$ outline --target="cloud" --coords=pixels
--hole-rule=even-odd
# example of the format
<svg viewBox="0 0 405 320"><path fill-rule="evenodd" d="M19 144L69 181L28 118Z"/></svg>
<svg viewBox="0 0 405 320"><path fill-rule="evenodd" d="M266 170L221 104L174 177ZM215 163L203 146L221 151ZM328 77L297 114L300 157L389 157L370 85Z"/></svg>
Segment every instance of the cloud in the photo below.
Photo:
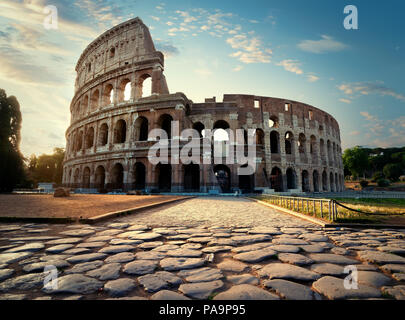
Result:
<svg viewBox="0 0 405 320"><path fill-rule="evenodd" d="M342 98L338 100L340 101L347 104L351 104L352 101L349 99Z"/></svg>
<svg viewBox="0 0 405 320"><path fill-rule="evenodd" d="M210 69L202 68L198 68L200 69L195 69L194 72L199 75L202 76L206 77L212 75L212 71L208 70Z"/></svg>
<svg viewBox="0 0 405 320"><path fill-rule="evenodd" d="M405 102L405 96L384 85L384 83L380 81L375 82L362 82L348 83L344 83L338 86L338 89L347 95L355 97L361 95L365 95L365 96L373 94L383 96L390 96L400 101Z"/></svg>
<svg viewBox="0 0 405 320"><path fill-rule="evenodd" d="M276 65L281 66L287 71L300 75L304 73L303 72L300 68L301 63L299 61L290 59L286 59L276 64Z"/></svg>
<svg viewBox="0 0 405 320"><path fill-rule="evenodd" d="M336 52L344 50L348 46L340 42L336 41L331 37L326 35L322 35L320 40L304 40L302 41L297 45L299 49L308 52L319 54L330 52Z"/></svg>
<svg viewBox="0 0 405 320"><path fill-rule="evenodd" d="M349 133L349 135L354 136L360 135L360 132L358 131L353 131Z"/></svg>
<svg viewBox="0 0 405 320"><path fill-rule="evenodd" d="M247 64L252 63L270 63L272 54L272 50L268 48L264 48L260 40L256 37L248 38L247 34L239 34L227 39L226 41L232 48L238 50L229 56L237 58L242 62Z"/></svg>
<svg viewBox="0 0 405 320"><path fill-rule="evenodd" d="M320 78L317 76L313 74L308 74L307 76L307 80L312 83L318 81Z"/></svg>
<svg viewBox="0 0 405 320"><path fill-rule="evenodd" d="M235 67L232 69L232 71L237 72L243 69L243 67L239 65Z"/></svg>
<svg viewBox="0 0 405 320"><path fill-rule="evenodd" d="M172 56L176 56L180 53L178 48L173 45L168 41L159 40L155 40L154 42L157 50L163 52L163 53L167 58Z"/></svg>
<svg viewBox="0 0 405 320"><path fill-rule="evenodd" d="M369 112L363 111L359 113L361 114L361 115L366 118L367 121L376 121L377 119L376 117L372 115Z"/></svg>

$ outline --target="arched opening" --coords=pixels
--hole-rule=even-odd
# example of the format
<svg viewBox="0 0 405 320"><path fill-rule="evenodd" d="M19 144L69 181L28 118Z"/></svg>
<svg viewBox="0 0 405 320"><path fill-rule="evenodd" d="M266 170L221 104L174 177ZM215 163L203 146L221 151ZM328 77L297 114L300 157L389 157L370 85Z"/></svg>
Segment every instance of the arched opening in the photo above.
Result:
<svg viewBox="0 0 405 320"><path fill-rule="evenodd" d="M306 146L305 148L306 138L305 136L302 132L299 136L298 145L299 153L304 154L306 153Z"/></svg>
<svg viewBox="0 0 405 320"><path fill-rule="evenodd" d="M198 122L194 123L192 127L194 130L198 131L200 138L204 137L203 136L203 131L205 128L205 127L201 122Z"/></svg>
<svg viewBox="0 0 405 320"><path fill-rule="evenodd" d="M327 179L327 175L326 171L323 171L322 176L322 187L323 191L327 191L328 189Z"/></svg>
<svg viewBox="0 0 405 320"><path fill-rule="evenodd" d="M114 47L110 49L109 54L109 58L112 59L114 58L115 54L115 48Z"/></svg>
<svg viewBox="0 0 405 320"><path fill-rule="evenodd" d="M97 110L99 101L100 93L98 89L96 90L92 93L91 100L91 110L92 112L96 110Z"/></svg>
<svg viewBox="0 0 405 320"><path fill-rule="evenodd" d="M142 116L140 117L138 117L135 122L135 141L147 141L148 139L148 119Z"/></svg>
<svg viewBox="0 0 405 320"><path fill-rule="evenodd" d="M263 148L265 143L264 142L264 131L261 129L259 128L255 130L256 140L256 145Z"/></svg>
<svg viewBox="0 0 405 320"><path fill-rule="evenodd" d="M142 93L141 97L147 97L152 95L152 78L148 75L146 75L142 83L142 89L141 87Z"/></svg>
<svg viewBox="0 0 405 320"><path fill-rule="evenodd" d="M281 170L278 167L274 167L271 172L270 178L272 190L273 188L275 192L282 192L283 190L283 181L282 174Z"/></svg>
<svg viewBox="0 0 405 320"><path fill-rule="evenodd" d="M108 125L105 123L103 123L100 127L99 131L99 135L98 144L100 146L105 146L108 142Z"/></svg>
<svg viewBox="0 0 405 320"><path fill-rule="evenodd" d="M103 104L106 105L112 104L114 99L114 94L113 85L111 84L107 84L104 90L104 95Z"/></svg>
<svg viewBox="0 0 405 320"><path fill-rule="evenodd" d="M159 163L156 167L157 174L158 178L158 187L160 192L169 192L171 191L172 173L172 169L171 164L165 164Z"/></svg>
<svg viewBox="0 0 405 320"><path fill-rule="evenodd" d="M231 180L231 172L229 168L225 165L219 164L214 167L214 173L218 183L221 189L221 192L224 193L230 192Z"/></svg>
<svg viewBox="0 0 405 320"><path fill-rule="evenodd" d="M85 167L83 173L83 188L90 188L90 171L89 167Z"/></svg>
<svg viewBox="0 0 405 320"><path fill-rule="evenodd" d="M302 191L304 192L308 192L310 191L309 178L308 172L307 170L303 170L302 173Z"/></svg>
<svg viewBox="0 0 405 320"><path fill-rule="evenodd" d="M285 150L286 154L290 154L288 155L294 154L293 143L293 134L290 132L286 132L285 137Z"/></svg>
<svg viewBox="0 0 405 320"><path fill-rule="evenodd" d="M114 133L114 143L120 144L121 143L125 143L126 139L126 123L123 119L117 121L115 126Z"/></svg>
<svg viewBox="0 0 405 320"><path fill-rule="evenodd" d="M330 173L330 191L332 192L336 191L334 189L334 178L332 173Z"/></svg>
<svg viewBox="0 0 405 320"><path fill-rule="evenodd" d="M134 173L135 183L134 181L134 186L136 190L141 190L145 189L146 177L146 170L145 166L142 162L138 162L136 163L135 164Z"/></svg>
<svg viewBox="0 0 405 320"><path fill-rule="evenodd" d="M76 112L75 110L76 114L76 118L80 118L81 114L81 106L80 102L77 103Z"/></svg>
<svg viewBox="0 0 405 320"><path fill-rule="evenodd" d="M79 183L79 177L80 173L79 168L76 168L75 172L74 173L74 183L75 187L78 187Z"/></svg>
<svg viewBox="0 0 405 320"><path fill-rule="evenodd" d="M76 147L76 151L78 151L82 150L83 144L83 131L79 131L78 135L77 136Z"/></svg>
<svg viewBox="0 0 405 320"><path fill-rule="evenodd" d="M276 154L274 153L279 153L280 150L279 145L279 133L276 131L272 131L270 134L270 143L271 153Z"/></svg>
<svg viewBox="0 0 405 320"><path fill-rule="evenodd" d="M292 168L288 168L286 172L287 180L287 189L291 190L292 189L296 189L296 176L295 172Z"/></svg>
<svg viewBox="0 0 405 320"><path fill-rule="evenodd" d="M93 147L94 143L94 129L95 128L91 127L87 130L86 137L86 149Z"/></svg>
<svg viewBox="0 0 405 320"><path fill-rule="evenodd" d="M159 127L166 132L168 139L171 139L171 124L173 120L172 116L168 114L164 114L160 116L158 123Z"/></svg>
<svg viewBox="0 0 405 320"><path fill-rule="evenodd" d="M316 156L317 154L316 137L313 135L311 135L310 140L310 151L311 155Z"/></svg>
<svg viewBox="0 0 405 320"><path fill-rule="evenodd" d="M337 173L335 173L335 191L338 192L339 192L339 182Z"/></svg>
<svg viewBox="0 0 405 320"><path fill-rule="evenodd" d="M226 130L230 128L229 123L224 120L219 120L215 122L213 127L214 133L214 141L228 141L229 139L228 131L227 133Z"/></svg>
<svg viewBox="0 0 405 320"><path fill-rule="evenodd" d="M89 110L88 111L89 107L89 96L87 95L86 94L82 102L82 114L86 114Z"/></svg>
<svg viewBox="0 0 405 320"><path fill-rule="evenodd" d="M124 171L123 167L120 163L116 163L118 164L115 164L112 170L112 188L115 189L123 189L123 185Z"/></svg>
<svg viewBox="0 0 405 320"><path fill-rule="evenodd" d="M104 190L105 186L105 170L103 166L98 166L95 173L95 180L96 188L100 191Z"/></svg>
<svg viewBox="0 0 405 320"><path fill-rule="evenodd" d="M278 117L274 116L271 116L269 120L269 127L272 128L278 128L279 126L279 122Z"/></svg>
<svg viewBox="0 0 405 320"><path fill-rule="evenodd" d="M188 192L199 192L200 188L200 168L198 164L196 164L190 163L190 164L183 166L184 174L184 190Z"/></svg>
<svg viewBox="0 0 405 320"><path fill-rule="evenodd" d="M317 171L318 170L314 170L313 173L313 186L314 192L319 192L319 175Z"/></svg>
<svg viewBox="0 0 405 320"><path fill-rule="evenodd" d="M122 80L118 88L118 102L120 102L129 101L131 97L131 81L127 78Z"/></svg>
<svg viewBox="0 0 405 320"><path fill-rule="evenodd" d="M242 192L243 193L252 193L254 190L254 174L250 174L252 175L239 175L239 188ZM240 166L243 168L247 168L248 166L248 164L247 164Z"/></svg>
<svg viewBox="0 0 405 320"><path fill-rule="evenodd" d="M331 143L329 139L327 142L327 150L329 163L333 162L332 161L332 156Z"/></svg>
<svg viewBox="0 0 405 320"><path fill-rule="evenodd" d="M325 157L325 147L324 140L322 139L320 139L320 154L322 159L326 158Z"/></svg>

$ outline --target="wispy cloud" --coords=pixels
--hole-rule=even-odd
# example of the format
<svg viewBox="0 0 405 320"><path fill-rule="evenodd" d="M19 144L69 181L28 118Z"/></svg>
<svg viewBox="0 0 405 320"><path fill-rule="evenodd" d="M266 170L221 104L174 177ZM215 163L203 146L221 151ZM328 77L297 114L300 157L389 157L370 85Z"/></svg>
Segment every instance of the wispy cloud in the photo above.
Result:
<svg viewBox="0 0 405 320"><path fill-rule="evenodd" d="M317 82L320 78L317 76L313 74L309 74L308 73L307 78L308 81L314 83L312 82Z"/></svg>
<svg viewBox="0 0 405 320"><path fill-rule="evenodd" d="M275 65L282 66L286 71L291 72L299 75L303 74L303 70L300 67L301 63L299 61L290 59L286 59L286 60L281 61Z"/></svg>
<svg viewBox="0 0 405 320"><path fill-rule="evenodd" d="M237 58L242 62L247 64L252 63L269 63L271 60L272 50L269 48L264 48L260 40L256 37L249 38L246 34L239 34L227 39L226 41L232 48L238 50L229 56Z"/></svg>
<svg viewBox="0 0 405 320"><path fill-rule="evenodd" d="M309 52L318 54L341 51L347 48L347 45L344 44L335 40L331 37L326 35L322 35L320 40L304 40L302 41L297 45L299 49Z"/></svg>
<svg viewBox="0 0 405 320"><path fill-rule="evenodd" d="M383 96L390 96L400 101L405 102L405 95L401 94L390 88L384 85L385 82L377 81L375 82L364 82L344 83L338 86L338 89L345 94L354 98L362 95L365 96L373 94Z"/></svg>

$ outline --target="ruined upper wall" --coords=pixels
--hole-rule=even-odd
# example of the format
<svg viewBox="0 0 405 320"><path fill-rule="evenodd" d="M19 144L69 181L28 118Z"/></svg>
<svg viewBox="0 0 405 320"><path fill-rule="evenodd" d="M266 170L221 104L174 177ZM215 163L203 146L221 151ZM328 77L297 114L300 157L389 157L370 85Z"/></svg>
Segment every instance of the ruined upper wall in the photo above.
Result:
<svg viewBox="0 0 405 320"><path fill-rule="evenodd" d="M163 68L164 62L163 54L155 49L149 30L140 18L135 18L120 24L105 32L95 40L89 44L80 57L77 63L76 68L77 76L75 86L75 92L96 78L106 73L122 68L142 69L144 65L146 68L158 64Z"/></svg>

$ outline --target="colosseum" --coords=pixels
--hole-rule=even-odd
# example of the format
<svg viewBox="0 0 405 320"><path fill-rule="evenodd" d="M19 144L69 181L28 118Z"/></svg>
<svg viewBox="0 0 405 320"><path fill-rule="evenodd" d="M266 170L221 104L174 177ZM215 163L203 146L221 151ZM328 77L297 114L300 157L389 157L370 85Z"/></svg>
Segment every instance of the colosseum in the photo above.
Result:
<svg viewBox="0 0 405 320"><path fill-rule="evenodd" d="M225 94L221 103L215 97L205 99L204 103L193 103L183 92L170 93L164 74L164 54L156 50L149 31L141 19L135 18L112 28L90 43L81 55L76 66L75 93L70 106L71 124L66 132L67 145L63 171L63 185L91 192L141 190L146 193L170 192L229 193L315 192L343 191L344 185L342 156L339 125L331 115L315 107L299 102L286 99L239 94ZM159 163L155 165L148 160L148 150L157 142L148 135L151 129L160 128L166 131L170 141L180 137L172 136L171 121L178 121L180 131L190 127L200 132L200 139L204 139L203 133L205 129L218 130L255 129L256 153L254 161L256 167L253 175L237 175L239 164L192 163L184 164ZM150 82L151 91L146 93L146 81Z"/></svg>

